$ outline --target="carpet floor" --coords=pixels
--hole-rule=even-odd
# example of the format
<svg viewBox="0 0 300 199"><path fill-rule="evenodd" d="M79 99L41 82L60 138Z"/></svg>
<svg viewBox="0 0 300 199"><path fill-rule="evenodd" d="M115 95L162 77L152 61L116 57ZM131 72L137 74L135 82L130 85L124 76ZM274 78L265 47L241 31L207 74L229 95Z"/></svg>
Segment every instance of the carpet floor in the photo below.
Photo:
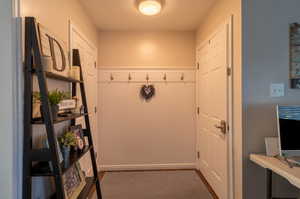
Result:
<svg viewBox="0 0 300 199"><path fill-rule="evenodd" d="M148 171L146 172L106 172L103 179L101 184L103 199L213 199L201 180L195 171Z"/></svg>

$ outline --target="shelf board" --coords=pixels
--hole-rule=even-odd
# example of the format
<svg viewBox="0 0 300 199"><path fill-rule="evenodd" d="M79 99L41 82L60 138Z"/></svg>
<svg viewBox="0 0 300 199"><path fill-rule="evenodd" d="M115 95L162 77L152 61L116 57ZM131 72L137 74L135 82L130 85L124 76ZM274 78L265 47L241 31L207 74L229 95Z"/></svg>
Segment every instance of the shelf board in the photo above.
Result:
<svg viewBox="0 0 300 199"><path fill-rule="evenodd" d="M78 199L84 199L88 198L92 191L92 190L96 183L96 179L95 181L94 177L86 177L85 182L86 180L86 184L77 198ZM56 194L53 194L51 197L51 199L56 199Z"/></svg>
<svg viewBox="0 0 300 199"><path fill-rule="evenodd" d="M87 177L86 180L86 184L84 188L81 192L77 199L84 199L88 198L89 194L90 195L92 190L96 183L96 179L93 178L95 177Z"/></svg>
<svg viewBox="0 0 300 199"><path fill-rule="evenodd" d="M50 72L45 72L46 77L51 78L49 79L54 79L63 81L73 83L82 83L84 82L73 78L72 78L64 76Z"/></svg>
<svg viewBox="0 0 300 199"><path fill-rule="evenodd" d="M46 77L50 79L58 80L67 82L72 83L83 83L83 81L75 79L70 77L65 77L67 76L60 75L56 73L46 71L44 72ZM36 72L34 69L33 72L34 73L36 74Z"/></svg>
<svg viewBox="0 0 300 199"><path fill-rule="evenodd" d="M74 119L88 115L87 113L83 114L79 114L79 113L77 114L73 114L68 116L62 117L58 117L54 122L54 124L70 120ZM44 121L40 118L32 120L32 124L36 124L39 125L44 124Z"/></svg>
<svg viewBox="0 0 300 199"><path fill-rule="evenodd" d="M94 147L92 146L86 146L82 151L78 152L71 152L69 162L66 166L64 160L60 165L62 170L62 174L66 173L73 165L77 162L88 152ZM54 175L51 169L48 162L39 162L39 163L33 166L31 172L32 170L32 176L52 176Z"/></svg>

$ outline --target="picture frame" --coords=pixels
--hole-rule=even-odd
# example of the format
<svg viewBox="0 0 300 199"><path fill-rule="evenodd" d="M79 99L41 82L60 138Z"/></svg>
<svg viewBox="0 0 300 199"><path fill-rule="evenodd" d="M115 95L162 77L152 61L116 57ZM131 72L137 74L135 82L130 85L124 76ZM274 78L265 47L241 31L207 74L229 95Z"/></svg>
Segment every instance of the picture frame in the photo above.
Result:
<svg viewBox="0 0 300 199"><path fill-rule="evenodd" d="M293 89L300 89L300 24L298 23L294 23L290 24L289 32L290 36L289 40L290 46L290 70L289 69L290 77L290 87Z"/></svg>
<svg viewBox="0 0 300 199"><path fill-rule="evenodd" d="M59 105L59 110L62 111L71 110L76 108L77 103L76 99L64 99L66 100L62 100L58 105Z"/></svg>
<svg viewBox="0 0 300 199"><path fill-rule="evenodd" d="M76 148L80 150L82 150L87 146L87 142L86 144L84 136L82 126L81 124L73 126L70 127L70 131L71 131L75 134L77 141L77 146Z"/></svg>
<svg viewBox="0 0 300 199"><path fill-rule="evenodd" d="M74 166L69 169L63 176L64 194L65 192L66 199L76 199L79 195L83 189L86 184L84 172L82 170L79 163L77 161Z"/></svg>

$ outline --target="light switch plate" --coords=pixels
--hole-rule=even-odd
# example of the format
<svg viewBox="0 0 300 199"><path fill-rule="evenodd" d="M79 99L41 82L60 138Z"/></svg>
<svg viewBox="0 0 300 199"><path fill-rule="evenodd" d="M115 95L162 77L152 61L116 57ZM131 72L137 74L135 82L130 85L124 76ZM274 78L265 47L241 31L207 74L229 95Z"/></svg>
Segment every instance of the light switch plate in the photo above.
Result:
<svg viewBox="0 0 300 199"><path fill-rule="evenodd" d="M272 83L270 87L270 96L273 97L283 97L285 94L285 87L283 83Z"/></svg>

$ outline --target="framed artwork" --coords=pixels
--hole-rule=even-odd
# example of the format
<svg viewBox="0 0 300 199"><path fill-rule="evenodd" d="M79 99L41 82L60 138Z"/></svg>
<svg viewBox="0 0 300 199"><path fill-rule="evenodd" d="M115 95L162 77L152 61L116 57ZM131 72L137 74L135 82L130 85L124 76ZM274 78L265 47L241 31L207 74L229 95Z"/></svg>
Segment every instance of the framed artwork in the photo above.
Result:
<svg viewBox="0 0 300 199"><path fill-rule="evenodd" d="M70 127L70 131L72 131L75 135L77 142L77 149L81 150L84 149L85 145L86 147L86 144L82 128L82 125L80 124L78 125L72 126Z"/></svg>
<svg viewBox="0 0 300 199"><path fill-rule="evenodd" d="M76 108L76 104L77 104L75 99L64 99L66 100L62 100L58 105L59 105L59 109L60 111L63 110L63 111L68 110L72 110Z"/></svg>
<svg viewBox="0 0 300 199"><path fill-rule="evenodd" d="M296 89L300 89L300 24L296 23L292 23L294 24L290 24L290 72L291 88Z"/></svg>
<svg viewBox="0 0 300 199"><path fill-rule="evenodd" d="M298 79L291 79L291 88L296 89L300 89L300 78Z"/></svg>
<svg viewBox="0 0 300 199"><path fill-rule="evenodd" d="M84 172L82 171L79 163L77 163L65 173L63 177L64 189L65 195L67 199L76 199L79 195L86 184Z"/></svg>

